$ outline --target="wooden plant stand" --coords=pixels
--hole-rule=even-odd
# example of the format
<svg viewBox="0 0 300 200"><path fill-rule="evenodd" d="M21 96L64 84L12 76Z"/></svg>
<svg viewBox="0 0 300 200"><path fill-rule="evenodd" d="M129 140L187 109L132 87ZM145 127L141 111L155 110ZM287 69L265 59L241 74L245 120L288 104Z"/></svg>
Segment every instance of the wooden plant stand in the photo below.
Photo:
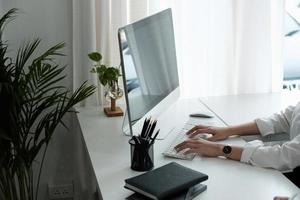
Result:
<svg viewBox="0 0 300 200"><path fill-rule="evenodd" d="M117 106L116 105L116 99L111 98L111 105L110 107L106 107L105 106L104 111L107 116L108 117L112 117L123 116L124 114L121 108Z"/></svg>

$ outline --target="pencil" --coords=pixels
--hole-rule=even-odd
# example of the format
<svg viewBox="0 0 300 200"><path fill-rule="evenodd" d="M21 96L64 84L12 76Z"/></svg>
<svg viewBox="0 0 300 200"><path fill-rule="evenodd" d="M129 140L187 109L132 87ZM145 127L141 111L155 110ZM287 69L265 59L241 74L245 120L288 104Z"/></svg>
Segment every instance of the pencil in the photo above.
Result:
<svg viewBox="0 0 300 200"><path fill-rule="evenodd" d="M144 135L144 138L147 138L150 130L153 123L153 121L150 117L149 121L150 121L148 124L146 131Z"/></svg>
<svg viewBox="0 0 300 200"><path fill-rule="evenodd" d="M143 126L141 133L141 137L144 137L145 135L146 130L148 126L149 120L146 118L145 118Z"/></svg>
<svg viewBox="0 0 300 200"><path fill-rule="evenodd" d="M155 121L153 122L149 132L147 136L147 137L151 138L155 129L157 122L157 120L153 120Z"/></svg>
<svg viewBox="0 0 300 200"><path fill-rule="evenodd" d="M160 128L156 133L152 139L150 144L152 145L155 141L155 140L158 135L160 131Z"/></svg>

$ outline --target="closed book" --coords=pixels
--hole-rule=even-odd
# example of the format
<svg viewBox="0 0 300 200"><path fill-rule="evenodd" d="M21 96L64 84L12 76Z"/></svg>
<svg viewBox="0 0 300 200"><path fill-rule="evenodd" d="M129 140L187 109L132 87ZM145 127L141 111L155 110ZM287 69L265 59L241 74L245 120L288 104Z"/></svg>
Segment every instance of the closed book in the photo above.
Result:
<svg viewBox="0 0 300 200"><path fill-rule="evenodd" d="M168 164L138 176L133 177L125 180L125 185L124 187L133 191L139 193L152 199L158 200L166 198L182 192L199 183L208 179L207 175L202 173L183 166L175 162L172 162Z"/></svg>
<svg viewBox="0 0 300 200"><path fill-rule="evenodd" d="M191 186L189 189L185 190L180 193L176 194L173 196L167 197L168 200L191 200L193 199L201 193L207 189L207 186L203 184L200 183L194 186ZM152 200L152 199L143 195L138 193L134 193L126 198L126 200Z"/></svg>

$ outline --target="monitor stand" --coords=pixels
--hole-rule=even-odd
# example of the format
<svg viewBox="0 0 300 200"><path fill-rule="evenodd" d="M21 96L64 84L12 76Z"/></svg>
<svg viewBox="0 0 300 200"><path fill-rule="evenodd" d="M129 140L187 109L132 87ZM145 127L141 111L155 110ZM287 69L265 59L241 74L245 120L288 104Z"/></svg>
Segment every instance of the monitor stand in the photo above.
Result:
<svg viewBox="0 0 300 200"><path fill-rule="evenodd" d="M125 136L132 136L132 132L133 133L131 129L132 128L129 124L129 117L127 109L126 109L123 120L122 127L122 131Z"/></svg>
<svg viewBox="0 0 300 200"><path fill-rule="evenodd" d="M161 115L165 111L169 109L178 101L180 94L179 88L176 88L166 97L148 112L140 119L136 121L137 122L132 125L130 123L130 118L129 113L127 108L126 107L125 115L123 120L123 124L122 128L124 135L128 136L137 135L139 134L142 129L145 118L150 116L154 118L158 119ZM162 140L166 138L176 127L176 125L171 125L165 126L164 122L167 122L164 119L163 122L159 119L158 122L156 126L160 128L160 132L157 138L157 139Z"/></svg>
<svg viewBox="0 0 300 200"><path fill-rule="evenodd" d="M130 131L130 127L127 121L128 121L128 114L129 113L125 112L125 115L123 120L122 131L125 136L130 136L137 135L138 133L137 128L134 132L134 130ZM176 130L176 127L174 126L172 127L165 127L161 128L160 132L156 139L158 140L162 140L164 139L171 133L175 130ZM135 133L133 134L130 133Z"/></svg>

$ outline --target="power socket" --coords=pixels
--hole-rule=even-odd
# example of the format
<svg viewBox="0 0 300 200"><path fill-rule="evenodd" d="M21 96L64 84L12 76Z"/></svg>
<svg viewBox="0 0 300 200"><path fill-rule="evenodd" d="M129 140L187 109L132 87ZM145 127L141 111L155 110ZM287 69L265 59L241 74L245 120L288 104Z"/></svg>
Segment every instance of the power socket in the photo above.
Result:
<svg viewBox="0 0 300 200"><path fill-rule="evenodd" d="M61 199L70 198L74 197L74 188L73 183L71 184L59 185L55 185L49 186L48 184L49 199Z"/></svg>

